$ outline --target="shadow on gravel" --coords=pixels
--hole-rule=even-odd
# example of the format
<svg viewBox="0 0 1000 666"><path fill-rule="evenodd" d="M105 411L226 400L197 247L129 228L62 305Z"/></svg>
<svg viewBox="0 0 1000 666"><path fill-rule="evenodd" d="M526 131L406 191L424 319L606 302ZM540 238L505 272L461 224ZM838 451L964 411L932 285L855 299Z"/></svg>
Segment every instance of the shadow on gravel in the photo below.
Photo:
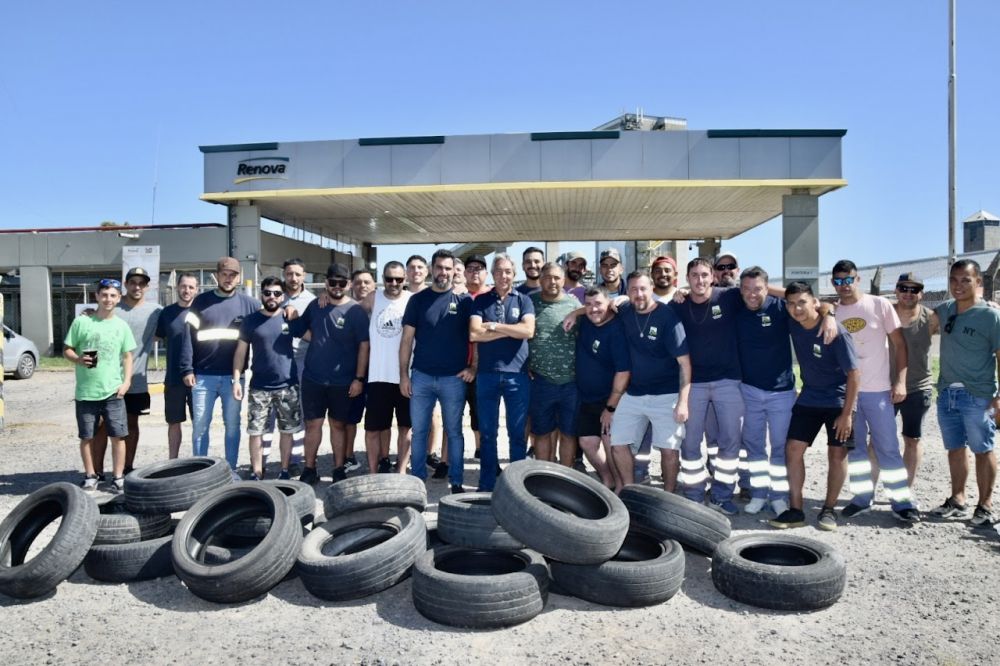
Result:
<svg viewBox="0 0 1000 666"><path fill-rule="evenodd" d="M297 577L296 579L283 582L270 591L270 595L292 605L313 608L355 608L370 605L373 601L371 597L342 601L330 601L314 596L307 591L301 581Z"/></svg>
<svg viewBox="0 0 1000 666"><path fill-rule="evenodd" d="M140 581L126 584L129 591L136 599L165 610L197 613L222 611L233 608L251 607L261 601L264 597L260 597L246 602L235 604L219 604L203 600L189 591L177 577L169 576L151 581Z"/></svg>
<svg viewBox="0 0 1000 666"><path fill-rule="evenodd" d="M0 594L0 608L11 608L45 601L54 597L56 593L54 589L53 591L41 596L29 599L21 599L10 597Z"/></svg>
<svg viewBox="0 0 1000 666"><path fill-rule="evenodd" d="M81 471L73 469L69 470L42 472L28 472L12 474L0 474L0 494L13 495L26 495L42 487L52 483L63 481L75 484L79 483L83 476Z"/></svg>

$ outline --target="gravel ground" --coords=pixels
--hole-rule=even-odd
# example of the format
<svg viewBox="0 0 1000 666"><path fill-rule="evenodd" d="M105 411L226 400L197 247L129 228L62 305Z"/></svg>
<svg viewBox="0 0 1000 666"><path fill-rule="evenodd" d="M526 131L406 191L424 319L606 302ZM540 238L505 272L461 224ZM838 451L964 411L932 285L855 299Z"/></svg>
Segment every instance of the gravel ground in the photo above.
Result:
<svg viewBox="0 0 1000 666"><path fill-rule="evenodd" d="M124 585L94 583L80 570L48 597L28 602L0 597L0 649L5 665L78 663L106 659L115 663L363 663L367 664L570 663L802 663L815 664L876 663L985 664L997 662L1000 537L993 530L972 530L960 521L925 522L912 528L899 527L883 500L874 511L829 534L809 526L792 532L833 544L848 561L848 583L842 599L828 610L804 614L763 610L729 600L712 587L709 559L690 551L686 556L686 578L680 593L663 605L641 609L611 609L552 593L542 615L519 627L493 631L456 630L427 621L413 609L409 581L367 599L336 604L309 596L298 580L284 582L263 598L235 606L219 606L194 597L175 577ZM29 381L5 381L7 428L0 436L0 515L6 515L25 495L52 481L81 479L72 405L73 378L69 372L40 372ZM925 458L919 474L917 496L925 509L937 505L948 493L947 467L934 414L928 417ZM166 457L166 437L161 396L154 396L151 416L144 417L138 463L149 463ZM814 519L825 485L825 450L816 445L807 456L807 513ZM770 529L758 517L741 515L733 520L734 534ZM442 480L428 483L432 503L448 488ZM466 484L475 486L476 466L470 458L466 465ZM213 453L221 456L221 431L213 427ZM319 471L329 474L331 456L325 447ZM328 484L316 486L320 498Z"/></svg>

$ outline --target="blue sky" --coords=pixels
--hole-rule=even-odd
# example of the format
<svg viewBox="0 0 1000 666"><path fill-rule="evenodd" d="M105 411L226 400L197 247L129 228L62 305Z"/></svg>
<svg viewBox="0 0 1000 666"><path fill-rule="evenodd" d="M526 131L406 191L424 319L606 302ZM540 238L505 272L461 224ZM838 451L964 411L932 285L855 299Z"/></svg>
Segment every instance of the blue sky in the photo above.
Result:
<svg viewBox="0 0 1000 666"><path fill-rule="evenodd" d="M691 128L843 128L846 188L821 199L821 265L847 256L862 264L947 253L947 1L671 2L629 4L574 2L244 2L32 2L7 6L0 33L6 56L0 62L0 131L6 151L0 165L4 196L0 228L96 225L105 219L150 224L156 176L156 223L224 222L225 209L198 201L202 188L201 144L388 136L589 129L625 110L684 117ZM997 128L1000 3L990 0L963 0L958 7L958 216L962 218L982 208L1000 214L1000 135ZM780 218L723 245L739 253L744 266L753 261L780 272ZM407 251L381 247L382 262Z"/></svg>

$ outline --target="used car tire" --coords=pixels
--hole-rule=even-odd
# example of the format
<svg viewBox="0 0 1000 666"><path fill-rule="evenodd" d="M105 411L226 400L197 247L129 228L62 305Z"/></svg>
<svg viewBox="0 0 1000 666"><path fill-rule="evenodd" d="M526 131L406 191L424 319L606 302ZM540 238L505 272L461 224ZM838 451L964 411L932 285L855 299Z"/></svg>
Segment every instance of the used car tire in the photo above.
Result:
<svg viewBox="0 0 1000 666"><path fill-rule="evenodd" d="M33 598L47 594L77 569L90 549L97 531L98 507L94 500L80 488L70 483L60 482L47 485L32 493L18 504L0 524L0 593L17 598ZM62 519L54 536L41 551L25 562L31 544L46 527L57 518Z"/></svg>
<svg viewBox="0 0 1000 666"><path fill-rule="evenodd" d="M611 559L622 545L629 527L629 516L625 506L614 493L602 484L583 473L554 463L529 459L511 463L499 478L492 494L492 511L498 523L516 540L552 559L575 564L597 564Z"/></svg>
<svg viewBox="0 0 1000 666"><path fill-rule="evenodd" d="M325 516L327 520L350 512L379 507L411 507L421 512L426 508L427 498L426 488L423 481L411 475L395 474L377 474L357 476L332 484L328 489L323 502Z"/></svg>
<svg viewBox="0 0 1000 666"><path fill-rule="evenodd" d="M277 489L263 484L241 484L219 488L200 500L184 514L175 531L171 551L175 572L193 593L205 600L222 603L235 603L253 599L264 594L280 582L293 566L302 542L302 529L299 519L287 497ZM231 525L239 520L266 514L271 520L271 529L244 557L224 564L207 564L206 548Z"/></svg>
<svg viewBox="0 0 1000 666"><path fill-rule="evenodd" d="M771 609L792 611L821 609L832 605L840 598L846 583L846 563L842 555L831 546L816 540L791 535L763 533L742 535L728 539L719 544L712 559L712 579L717 589L730 598L751 605Z"/></svg>
<svg viewBox="0 0 1000 666"><path fill-rule="evenodd" d="M391 587L406 577L418 555L426 551L427 532L423 517L412 507L380 507L335 517L315 527L304 540L296 564L296 570L306 590L317 597L329 600L345 600L365 597Z"/></svg>
<svg viewBox="0 0 1000 666"><path fill-rule="evenodd" d="M475 492L441 496L438 506L437 535L443 542L468 548L489 549L523 549L524 545L499 526L492 512L492 494L488 492Z"/></svg>
<svg viewBox="0 0 1000 666"><path fill-rule="evenodd" d="M671 540L663 541L642 530L631 529L618 553L609 561L596 565L577 565L551 561L550 567L553 583L558 585L560 592L598 604L610 606L635 607L656 605L673 597L680 588L684 578L685 558L683 550L678 542Z"/></svg>
<svg viewBox="0 0 1000 666"><path fill-rule="evenodd" d="M631 523L662 540L675 540L686 546L711 556L717 546L731 535L731 525L727 517L701 504L658 488L630 483L623 489L619 497L628 509Z"/></svg>
<svg viewBox="0 0 1000 666"><path fill-rule="evenodd" d="M310 527L314 518L316 498L313 488L308 484L295 480L267 480L260 482L245 482L249 483L261 483L274 487L287 496L300 520L303 527ZM238 540L256 541L264 536L270 528L270 518L265 516L259 516L239 521L232 526L226 531L226 536Z"/></svg>
<svg viewBox="0 0 1000 666"><path fill-rule="evenodd" d="M126 505L132 512L161 514L186 511L209 492L233 483L232 471L225 459L209 457L188 457L157 462L132 471L125 477L124 490Z"/></svg>
<svg viewBox="0 0 1000 666"><path fill-rule="evenodd" d="M172 528L171 516L167 514L155 514L133 513L128 510L123 495L114 495L98 501L99 514L97 524L97 533L94 540L94 545L133 543L158 538L170 533Z"/></svg>
<svg viewBox="0 0 1000 666"><path fill-rule="evenodd" d="M106 582L121 583L153 579L171 575L174 571L171 556L172 535L136 542L99 544L92 547L84 559L83 564L85 572L93 579Z"/></svg>
<svg viewBox="0 0 1000 666"><path fill-rule="evenodd" d="M36 360L32 354L28 352L24 352L19 358L14 373L15 379L29 379L35 373L36 365Z"/></svg>
<svg viewBox="0 0 1000 666"><path fill-rule="evenodd" d="M444 625L469 628L495 628L511 626L528 621L541 612L547 599L549 582L549 569L540 553L530 550L492 550L468 549L456 546L441 546L424 552L417 560L413 569L412 592L414 607L426 618Z"/></svg>

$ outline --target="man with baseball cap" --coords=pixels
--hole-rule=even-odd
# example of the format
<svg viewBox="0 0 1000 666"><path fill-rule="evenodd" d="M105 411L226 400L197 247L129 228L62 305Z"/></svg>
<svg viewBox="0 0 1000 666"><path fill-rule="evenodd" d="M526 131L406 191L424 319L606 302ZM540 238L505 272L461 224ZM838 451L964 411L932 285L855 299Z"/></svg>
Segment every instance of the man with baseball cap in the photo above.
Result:
<svg viewBox="0 0 1000 666"><path fill-rule="evenodd" d="M740 286L738 258L734 254L726 252L717 256L713 266L713 277L715 286L726 288Z"/></svg>
<svg viewBox="0 0 1000 666"><path fill-rule="evenodd" d="M654 298L662 303L670 303L677 288L677 266L676 262L672 257L666 256L657 256L651 264L650 272L653 283Z"/></svg>
<svg viewBox="0 0 1000 666"><path fill-rule="evenodd" d="M572 251L563 255L563 265L565 270L564 291L576 297L582 305L585 301L585 295L586 287L580 282L587 269L587 260L585 256L578 252Z"/></svg>
<svg viewBox="0 0 1000 666"><path fill-rule="evenodd" d="M239 336L239 330L244 318L261 308L261 302L239 291L241 268L236 258L225 256L218 260L215 274L217 285L214 290L202 293L195 298L185 317L187 325L181 343L179 364L184 384L192 389L193 443L193 455L208 456L209 442L209 430L216 398L221 399L225 431L225 455L236 479L241 429L241 402L234 398L232 389L234 356Z"/></svg>
<svg viewBox="0 0 1000 666"><path fill-rule="evenodd" d="M602 279L601 285L611 294L624 295L628 294L626 282L622 277L624 269L619 251L614 247L603 250L600 254L599 261L599 266Z"/></svg>

